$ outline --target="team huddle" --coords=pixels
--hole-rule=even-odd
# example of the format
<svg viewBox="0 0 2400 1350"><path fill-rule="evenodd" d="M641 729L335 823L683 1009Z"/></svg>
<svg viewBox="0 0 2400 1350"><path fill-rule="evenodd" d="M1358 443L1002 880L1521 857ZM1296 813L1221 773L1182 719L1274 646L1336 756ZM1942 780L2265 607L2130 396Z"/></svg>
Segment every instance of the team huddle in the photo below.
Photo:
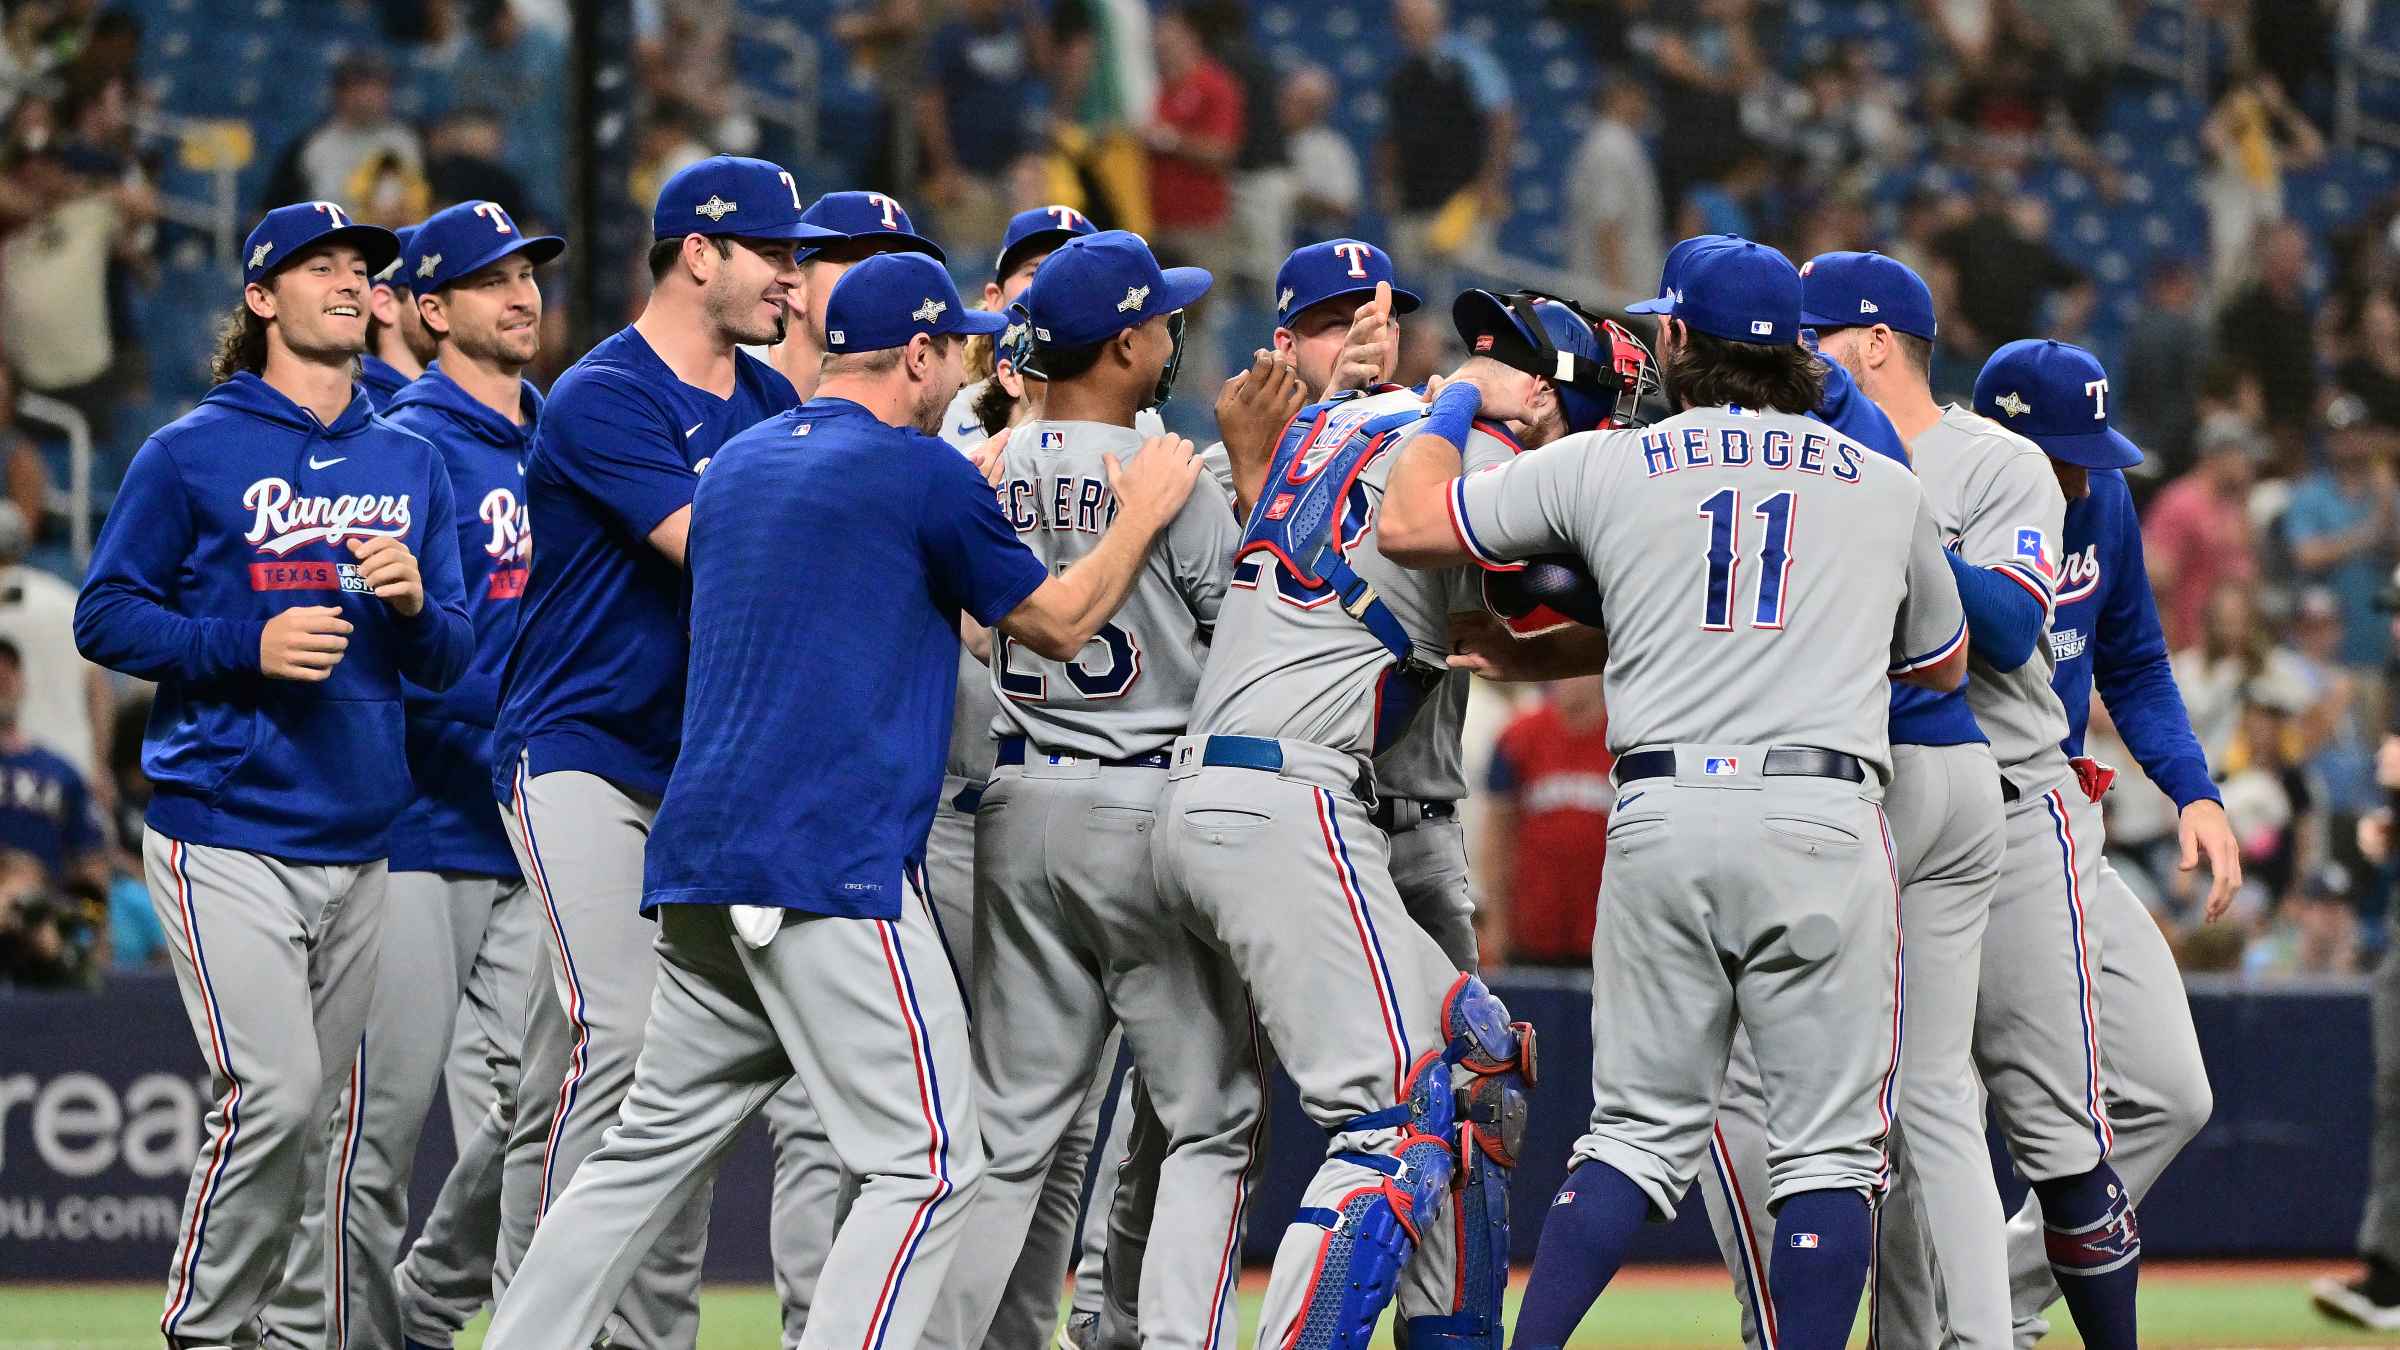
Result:
<svg viewBox="0 0 2400 1350"><path fill-rule="evenodd" d="M1280 1065L1328 1143L1273 1260L1258 1345L1364 1350L1388 1311L1409 1347L1564 1347L1635 1241L1700 1184L1755 1348L1845 1346L1872 1270L1875 1345L2031 1346L2059 1296L2088 1346L2135 1347L2140 1200L2210 1110L2195 1033L2165 941L2101 855L2106 768L2079 753L2095 687L2140 764L2181 809L2185 868L2209 867L2213 918L2240 878L2230 829L2167 666L2101 366L2073 345L2015 341L1989 359L1967 408L1933 399L1934 300L1907 266L1872 252L1789 260L1732 235L1686 239L1666 259L1652 343L1557 296L1467 290L1450 307L1465 362L1418 388L1393 384L1402 318L1422 307L1375 245L1338 239L1296 249L1277 275L1273 340L1215 396L1221 444L1199 452L1157 421L1211 277L1057 205L1013 219L977 308L889 195L801 193L774 164L718 155L661 187L644 313L537 393L538 271L568 246L471 201L395 235L319 201L272 210L250 235L211 393L142 446L103 530L75 621L87 657L160 686L144 746L147 877L216 1094L187 1194L160 1330L174 1346L446 1347L487 1303L500 1350L693 1346L715 1164L762 1111L776 1156L770 1242L787 1346L1224 1347L1235 1340L1242 1238L1261 1175L1270 1074ZM1593 1114L1552 1204L1509 1336L1509 1184L1538 1095L1534 1036L1480 980L1460 802L1469 683L1604 674L1616 784L1593 950ZM438 1090L460 1146L435 1208L405 1249L407 1178ZM2032 1195L2005 1215L1984 1144L1987 1101ZM372 328L406 322L432 357L419 374L367 357Z"/></svg>

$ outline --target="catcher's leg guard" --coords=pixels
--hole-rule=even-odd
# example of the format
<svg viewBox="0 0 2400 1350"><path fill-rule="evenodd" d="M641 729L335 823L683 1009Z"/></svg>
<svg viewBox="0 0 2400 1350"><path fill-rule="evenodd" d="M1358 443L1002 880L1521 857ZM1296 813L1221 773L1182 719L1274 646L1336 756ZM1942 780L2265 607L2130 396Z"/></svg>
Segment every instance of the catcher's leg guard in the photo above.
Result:
<svg viewBox="0 0 2400 1350"><path fill-rule="evenodd" d="M1536 1077L1533 1032L1527 1024L1508 1022L1506 1009L1474 976L1462 976L1445 999L1445 1026L1451 1038L1446 1057L1455 1061L1466 1078L1454 1090L1454 1109L1460 1137L1457 1204L1458 1264L1454 1310L1448 1314L1410 1318L1404 1342L1413 1350L1501 1350L1503 1342L1502 1303L1508 1281L1510 1228L1508 1185L1526 1123L1530 1093Z"/></svg>
<svg viewBox="0 0 2400 1350"><path fill-rule="evenodd" d="M1302 1207L1293 1223L1312 1224L1327 1229L1300 1317L1283 1343L1285 1350L1365 1350L1418 1242L1421 1218L1435 1217L1453 1177L1455 1116L1448 1057L1428 1051L1413 1067L1404 1104L1353 1119L1344 1132L1400 1128L1401 1134L1390 1155L1342 1151L1329 1159L1383 1173L1385 1181L1353 1190L1333 1207Z"/></svg>

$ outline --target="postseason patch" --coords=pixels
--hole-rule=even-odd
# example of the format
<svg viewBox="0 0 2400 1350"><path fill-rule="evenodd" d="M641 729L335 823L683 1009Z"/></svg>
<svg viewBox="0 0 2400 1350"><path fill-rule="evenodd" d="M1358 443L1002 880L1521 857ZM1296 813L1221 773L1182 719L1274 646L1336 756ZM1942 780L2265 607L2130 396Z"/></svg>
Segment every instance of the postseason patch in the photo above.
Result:
<svg viewBox="0 0 2400 1350"><path fill-rule="evenodd" d="M2013 552L2016 557L2025 561L2038 574L2046 579L2055 580L2056 572L2045 532L2037 527L2020 527L2015 530Z"/></svg>

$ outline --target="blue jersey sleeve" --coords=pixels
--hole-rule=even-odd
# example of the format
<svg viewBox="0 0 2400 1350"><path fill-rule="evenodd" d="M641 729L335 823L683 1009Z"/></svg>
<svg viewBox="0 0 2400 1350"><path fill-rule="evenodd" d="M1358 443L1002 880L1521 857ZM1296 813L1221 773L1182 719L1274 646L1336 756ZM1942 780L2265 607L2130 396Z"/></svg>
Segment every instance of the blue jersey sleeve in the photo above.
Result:
<svg viewBox="0 0 2400 1350"><path fill-rule="evenodd" d="M429 512L423 529L418 532L418 565L425 604L413 618L393 614L397 642L395 657L403 675L429 691L440 692L455 684L466 669L475 647L474 627L467 610L460 556L453 486L442 458L427 445Z"/></svg>
<svg viewBox="0 0 2400 1350"><path fill-rule="evenodd" d="M194 551L197 530L180 470L166 445L153 437L135 456L103 525L75 612L74 629L79 652L96 664L147 680L211 681L258 671L265 619L195 616L181 611L181 568Z"/></svg>
<svg viewBox="0 0 2400 1350"><path fill-rule="evenodd" d="M557 474L592 501L597 511L635 541L646 541L652 530L692 501L696 477L681 449L686 429L674 425L666 407L617 383L623 376L595 371L545 408L539 439L546 457Z"/></svg>
<svg viewBox="0 0 2400 1350"><path fill-rule="evenodd" d="M999 508L991 488L968 460L945 444L925 438L940 454L926 456L931 465L919 529L920 547L934 592L945 606L960 609L986 627L996 624L1041 586L1048 574L1040 559L1020 541Z"/></svg>
<svg viewBox="0 0 2400 1350"><path fill-rule="evenodd" d="M2107 525L2116 543L2106 575L2106 591L2092 634L2094 683L2119 731L2146 774L2181 808L2197 800L2222 800L2176 684L2145 563L2138 524L2130 497L2120 491L2112 496L2112 513Z"/></svg>
<svg viewBox="0 0 2400 1350"><path fill-rule="evenodd" d="M1971 653L2002 673L2017 670L2031 657L2044 628L2046 616L2041 601L2022 584L1993 569L1975 566L1952 554L1946 554L1968 622Z"/></svg>

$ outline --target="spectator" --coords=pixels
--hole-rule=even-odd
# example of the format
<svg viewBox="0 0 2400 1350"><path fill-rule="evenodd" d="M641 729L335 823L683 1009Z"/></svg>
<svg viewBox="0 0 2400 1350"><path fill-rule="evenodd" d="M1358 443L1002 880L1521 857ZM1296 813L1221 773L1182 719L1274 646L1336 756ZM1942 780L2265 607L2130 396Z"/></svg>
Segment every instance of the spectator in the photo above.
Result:
<svg viewBox="0 0 2400 1350"><path fill-rule="evenodd" d="M2147 513L2144 552L2169 649L2180 652L2201 639L2206 608L2221 585L2247 586L2256 580L2259 570L2256 544L2248 515L2248 499L2258 457L2258 434L2249 424L2225 413L2204 420L2198 439L2199 460L2194 468L2163 488Z"/></svg>
<svg viewBox="0 0 2400 1350"><path fill-rule="evenodd" d="M1363 176L1359 159L1348 139L1325 122L1338 92L1333 77L1322 67L1308 64L1293 72L1284 83L1278 111L1283 126L1290 165L1283 175L1282 193L1288 206L1280 224L1268 232L1279 256L1300 241L1353 235L1363 202Z"/></svg>
<svg viewBox="0 0 2400 1350"><path fill-rule="evenodd" d="M125 393L112 375L117 356L109 305L111 260L134 250L157 207L155 196L138 178L125 178L122 164L90 149L52 137L35 146L20 145L17 166L7 180L28 216L0 245L0 343L21 387L68 403L86 420L96 443L106 444L114 410ZM87 92L81 108L90 109L113 97L121 101L122 86L109 85Z"/></svg>
<svg viewBox="0 0 2400 1350"><path fill-rule="evenodd" d="M1242 0L1191 0L1186 9L1203 42L1232 75L1243 96L1242 133L1233 163L1234 211L1238 232L1233 275L1249 295L1263 296L1293 243L1288 214L1280 208L1291 172L1290 147L1281 109L1284 76L1259 52L1251 39L1248 5Z"/></svg>
<svg viewBox="0 0 2400 1350"><path fill-rule="evenodd" d="M1202 266L1221 276L1228 272L1227 227L1231 209L1230 171L1243 139L1244 98L1232 73L1208 52L1188 14L1172 8L1159 14L1153 28L1160 80L1157 106L1142 135L1150 151L1150 206L1160 261Z"/></svg>
<svg viewBox="0 0 2400 1350"><path fill-rule="evenodd" d="M2354 975L2359 969L2359 935L2356 911L2350 900L2352 883L2349 868L2331 861L2311 871L2278 906L2268 926L2245 953L2244 973L2253 980L2287 979L2304 976Z"/></svg>
<svg viewBox="0 0 2400 1350"><path fill-rule="evenodd" d="M2261 229L2281 219L2284 209L2283 175L2286 169L2308 168L2323 156L2325 144L2313 125L2290 104L2279 81L2273 75L2254 75L2234 81L2201 127L2201 139L2214 164L2201 185L2202 200L2209 214L2214 286L2221 297L2249 277L2250 248Z"/></svg>
<svg viewBox="0 0 2400 1350"><path fill-rule="evenodd" d="M2306 429L2314 419L2318 397L2317 354L2312 340L2315 314L2305 290L2309 257L2307 236L2297 224L2283 220L2267 227L2258 244L2259 279L2223 305L2218 314L2216 346L2244 376L2256 381L2263 401L2265 423L2276 444L2275 466L2289 474L2302 464Z"/></svg>
<svg viewBox="0 0 2400 1350"><path fill-rule="evenodd" d="M2054 292L2090 285L2083 273L2057 255L2046 242L2050 217L2045 199L2019 194L2013 182L2000 175L1988 175L1970 215L1934 240L1934 249L1955 280L1957 306L1943 315L1943 343L1978 366L2002 343L2044 335L2043 312Z"/></svg>
<svg viewBox="0 0 2400 1350"><path fill-rule="evenodd" d="M954 16L934 30L928 44L926 85L916 95L916 123L924 166L923 195L941 211L945 236L962 252L980 255L997 246L1009 213L1004 181L1013 162L1036 146L1041 105L1033 93L1046 68L1047 42L1040 16L1028 0L964 0Z"/></svg>
<svg viewBox="0 0 2400 1350"><path fill-rule="evenodd" d="M1608 815L1615 798L1601 676L1560 680L1538 704L1517 716L1501 733L1491 756L1479 852L1486 894L1481 952L1486 964L1508 963L1579 968L1588 966L1604 856Z"/></svg>
<svg viewBox="0 0 2400 1350"><path fill-rule="evenodd" d="M567 45L556 33L526 23L511 0L464 0L463 31L444 54L453 87L472 100L506 133L497 155L521 184L545 184L555 179L565 159ZM499 200L518 220L539 219L559 204L490 192L442 193L436 176L438 206L471 199Z"/></svg>
<svg viewBox="0 0 2400 1350"><path fill-rule="evenodd" d="M2122 428L2144 449L2142 470L2161 479L2174 477L2191 467L2209 335L2200 308L2200 270L2186 257L2168 256L2155 263L2146 281L2141 309L2125 338L2125 357L2116 365L2124 387L2110 391L2119 408Z"/></svg>
<svg viewBox="0 0 2400 1350"><path fill-rule="evenodd" d="M1750 30L1748 0L1700 0L1687 23L1646 25L1635 28L1630 44L1656 68L1660 138L1655 157L1667 212L1679 213L1687 190L1694 184L1718 178L1731 167L1736 149L1744 143L1742 98L1767 87L1771 68L1761 57Z"/></svg>
<svg viewBox="0 0 2400 1350"><path fill-rule="evenodd" d="M63 758L34 743L25 733L22 719L27 675L16 643L0 637L0 849L25 852L40 862L45 890L58 890L70 877L99 893L106 890L110 875L106 827L100 807L93 799L85 777Z"/></svg>
<svg viewBox="0 0 2400 1350"><path fill-rule="evenodd" d="M2396 482L2388 444L2391 433L2369 421L2364 401L2343 393L2327 405L2327 462L2297 485L2283 519L2293 559L2303 579L2328 589L2338 607L2341 634L2338 659L2364 679L2373 680L2391 650L2385 618L2374 605L2400 555L2400 482Z"/></svg>
<svg viewBox="0 0 2400 1350"><path fill-rule="evenodd" d="M2379 287L2369 290L2354 307L2348 335L2348 356L2336 367L2336 380L2341 386L2362 398L2373 420L2386 428L2400 429L2400 307L2390 290Z"/></svg>
<svg viewBox="0 0 2400 1350"><path fill-rule="evenodd" d="M411 223L428 213L424 198L422 149L416 133L392 114L393 73L382 56L368 50L346 56L332 68L329 115L290 144L270 177L265 197L269 206L304 200L339 201L359 220L396 224Z"/></svg>
<svg viewBox="0 0 2400 1350"><path fill-rule="evenodd" d="M1591 298L1610 308L1653 292L1663 262L1665 213L1658 176L1644 141L1650 118L1648 94L1639 82L1626 78L1604 80L1596 97L1598 113L1575 155L1567 182L1570 229L1567 264L1579 283L1589 288Z"/></svg>
<svg viewBox="0 0 2400 1350"><path fill-rule="evenodd" d="M464 201L485 200L497 202L519 221L539 219L539 205L531 197L523 179L508 165L506 129L498 112L477 103L454 108L436 125L429 140L426 173L430 191L429 204L436 209Z"/></svg>
<svg viewBox="0 0 2400 1350"><path fill-rule="evenodd" d="M0 474L4 474L5 501L17 511L20 523L30 523L26 533L38 535L48 513L50 489L47 470L31 436L21 426L13 375L5 363L0 361Z"/></svg>
<svg viewBox="0 0 2400 1350"><path fill-rule="evenodd" d="M107 932L90 902L46 887L41 861L21 851L0 851L0 983L37 988L93 987L107 963Z"/></svg>
<svg viewBox="0 0 2400 1350"><path fill-rule="evenodd" d="M1449 28L1445 0L1393 0L1393 18L1405 56L1385 83L1386 133L1375 149L1376 189L1391 223L1390 248L1399 275L1432 295L1452 293L1444 264L1460 243L1435 225L1498 219L1506 211L1506 191L1518 120L1503 67L1485 48ZM1404 332L1431 335L1435 325L1419 325ZM1444 222L1446 207L1460 215Z"/></svg>
<svg viewBox="0 0 2400 1350"><path fill-rule="evenodd" d="M2079 135L2088 138L2100 132L2117 68L2128 43L2125 20L2119 0L2016 0L2008 10L2010 39L2021 44L2043 72L2055 106L2066 115Z"/></svg>
<svg viewBox="0 0 2400 1350"><path fill-rule="evenodd" d="M2284 672L2271 672L2253 678L2242 688L2239 732L2217 768L2229 817L2239 822L2248 911L2254 915L2272 913L2321 857L2318 823L2311 815L2321 807L2317 791L2302 766L2295 723L2307 710L2311 697L2303 683Z"/></svg>
<svg viewBox="0 0 2400 1350"><path fill-rule="evenodd" d="M0 503L0 641L8 644L18 669L13 683L22 714L14 723L36 746L63 759L106 806L114 803L109 768L115 717L113 685L108 673L84 660L75 646L71 624L77 590L52 573L25 562L30 537L23 515L13 503Z"/></svg>

